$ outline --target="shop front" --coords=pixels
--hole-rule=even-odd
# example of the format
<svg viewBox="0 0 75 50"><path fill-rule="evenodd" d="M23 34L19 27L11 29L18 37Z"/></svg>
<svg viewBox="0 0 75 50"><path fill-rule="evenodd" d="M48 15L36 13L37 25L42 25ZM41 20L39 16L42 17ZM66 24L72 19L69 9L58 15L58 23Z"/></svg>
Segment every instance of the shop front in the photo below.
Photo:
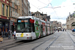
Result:
<svg viewBox="0 0 75 50"><path fill-rule="evenodd" d="M0 18L0 28L2 32L4 32L3 36L4 34L5 36L5 32L6 34L9 30L9 20L8 19L4 19Z"/></svg>
<svg viewBox="0 0 75 50"><path fill-rule="evenodd" d="M16 25L15 27L17 20L16 18L10 18L10 29L13 33L14 32Z"/></svg>

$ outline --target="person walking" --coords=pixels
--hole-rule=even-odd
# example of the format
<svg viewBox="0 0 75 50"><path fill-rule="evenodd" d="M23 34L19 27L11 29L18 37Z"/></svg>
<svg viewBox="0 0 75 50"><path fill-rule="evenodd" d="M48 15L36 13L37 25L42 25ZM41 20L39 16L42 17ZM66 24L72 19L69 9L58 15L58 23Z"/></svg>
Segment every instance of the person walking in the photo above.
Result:
<svg viewBox="0 0 75 50"><path fill-rule="evenodd" d="M14 39L16 39L16 30L14 30Z"/></svg>
<svg viewBox="0 0 75 50"><path fill-rule="evenodd" d="M59 28L58 31L59 33Z"/></svg>
<svg viewBox="0 0 75 50"><path fill-rule="evenodd" d="M64 32L64 29L63 30Z"/></svg>
<svg viewBox="0 0 75 50"><path fill-rule="evenodd" d="M2 32L2 37L5 38L6 36L5 35L5 31Z"/></svg>
<svg viewBox="0 0 75 50"><path fill-rule="evenodd" d="M8 34L8 39L11 39L11 34L9 29Z"/></svg>
<svg viewBox="0 0 75 50"><path fill-rule="evenodd" d="M0 30L0 38L2 36L1 29Z"/></svg>
<svg viewBox="0 0 75 50"><path fill-rule="evenodd" d="M0 30L0 42L1 44L3 40L2 35L1 28Z"/></svg>

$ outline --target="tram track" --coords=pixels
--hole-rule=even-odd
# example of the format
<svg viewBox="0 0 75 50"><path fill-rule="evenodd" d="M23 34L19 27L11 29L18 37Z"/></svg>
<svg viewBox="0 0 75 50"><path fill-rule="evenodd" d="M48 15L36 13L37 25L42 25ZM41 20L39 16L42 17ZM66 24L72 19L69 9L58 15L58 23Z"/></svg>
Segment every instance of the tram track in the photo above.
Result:
<svg viewBox="0 0 75 50"><path fill-rule="evenodd" d="M61 36L61 34L57 36L49 45L45 50L48 50L53 43Z"/></svg>
<svg viewBox="0 0 75 50"><path fill-rule="evenodd" d="M0 50L8 50L6 49L12 48L18 46L26 44L24 43L32 42L30 41L20 41L10 44L0 47ZM34 41L33 39L32 41Z"/></svg>
<svg viewBox="0 0 75 50"><path fill-rule="evenodd" d="M69 32L67 32L68 35L74 44L74 48L75 46L75 42L72 38Z"/></svg>
<svg viewBox="0 0 75 50"><path fill-rule="evenodd" d="M31 49L34 50L39 47L43 44L53 38L51 36L49 39L38 45ZM58 38L61 34L60 34L55 38L54 42L53 40L52 43L49 43L51 44L44 50L48 50L49 48L49 46L51 46Z"/></svg>
<svg viewBox="0 0 75 50"><path fill-rule="evenodd" d="M22 42L24 41L19 41L11 44L10 44L0 47L0 50L7 50L14 47L22 45L26 45L24 44L30 42L30 41L25 42L27 41ZM34 50L38 47L46 42L52 38L50 37L49 39L45 40L45 41L34 48L31 50ZM56 35L56 34L55 33L55 35ZM35 40L34 41L35 43ZM32 42L33 42L33 41L32 40Z"/></svg>
<svg viewBox="0 0 75 50"><path fill-rule="evenodd" d="M10 44L0 47L0 50L6 50L10 48L11 48L24 44L26 42L17 41L19 42L17 42Z"/></svg>
<svg viewBox="0 0 75 50"><path fill-rule="evenodd" d="M53 41L52 40L52 44L51 42L50 45L44 50L48 50L53 43L57 40L60 35ZM74 44L74 48L75 46L75 42L70 35L68 31L67 33L68 35Z"/></svg>

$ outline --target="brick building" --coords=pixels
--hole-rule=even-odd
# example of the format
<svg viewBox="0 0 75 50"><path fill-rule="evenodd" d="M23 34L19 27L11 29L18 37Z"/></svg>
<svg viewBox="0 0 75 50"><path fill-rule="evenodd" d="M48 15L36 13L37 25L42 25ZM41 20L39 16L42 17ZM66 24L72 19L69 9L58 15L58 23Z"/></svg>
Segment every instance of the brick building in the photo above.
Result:
<svg viewBox="0 0 75 50"><path fill-rule="evenodd" d="M10 19L10 28L12 31L13 33L14 29L14 26L17 21L17 17L19 16L18 11L18 0L9 0L9 4L10 2L9 7L9 11L10 15L9 13Z"/></svg>
<svg viewBox="0 0 75 50"><path fill-rule="evenodd" d="M71 29L75 28L75 12L71 14L69 12L69 15L66 20L66 23L67 29Z"/></svg>
<svg viewBox="0 0 75 50"><path fill-rule="evenodd" d="M50 16L47 16L47 14L40 13L39 11L35 12L33 12L31 13L33 17L34 16L41 19L42 20L46 21L50 21L49 18L50 20Z"/></svg>
<svg viewBox="0 0 75 50"><path fill-rule="evenodd" d="M30 4L28 0L22 0L22 16L26 16L30 15Z"/></svg>
<svg viewBox="0 0 75 50"><path fill-rule="evenodd" d="M1 31L3 31L7 32L9 29L9 0L0 0L0 27Z"/></svg>
<svg viewBox="0 0 75 50"><path fill-rule="evenodd" d="M62 30L61 22L54 21L50 21L50 24L56 29L61 28Z"/></svg>

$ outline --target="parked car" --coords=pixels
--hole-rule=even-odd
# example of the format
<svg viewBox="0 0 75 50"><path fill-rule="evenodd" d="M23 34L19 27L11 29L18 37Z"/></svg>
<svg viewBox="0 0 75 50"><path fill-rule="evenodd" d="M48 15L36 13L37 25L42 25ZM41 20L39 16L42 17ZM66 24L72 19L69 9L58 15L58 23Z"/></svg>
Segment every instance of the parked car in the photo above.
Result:
<svg viewBox="0 0 75 50"><path fill-rule="evenodd" d="M72 32L75 32L75 29L72 29Z"/></svg>

